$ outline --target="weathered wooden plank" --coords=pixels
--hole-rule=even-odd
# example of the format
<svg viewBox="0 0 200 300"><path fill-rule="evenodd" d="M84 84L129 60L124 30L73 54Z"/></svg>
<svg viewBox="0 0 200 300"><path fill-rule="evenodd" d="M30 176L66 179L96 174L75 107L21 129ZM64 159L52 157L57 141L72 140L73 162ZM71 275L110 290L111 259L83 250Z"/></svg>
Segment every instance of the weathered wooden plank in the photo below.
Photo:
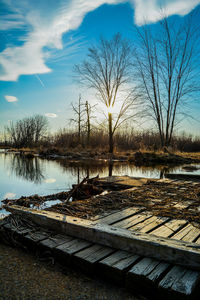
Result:
<svg viewBox="0 0 200 300"><path fill-rule="evenodd" d="M91 246L92 244L84 240L75 238L67 242L56 247L54 248L57 250L61 251L65 254L67 254L71 255L79 251Z"/></svg>
<svg viewBox="0 0 200 300"><path fill-rule="evenodd" d="M122 251L118 251L113 254L105 259L99 262L101 273L108 278L112 278L114 280L118 283L124 281L125 277L125 272L132 267L136 260L143 259L137 255L131 254L130 252ZM167 218L161 218L153 216L134 226L130 228L136 230L139 230L145 232L146 232L153 228L156 228L161 224L167 221L169 219Z"/></svg>
<svg viewBox="0 0 200 300"><path fill-rule="evenodd" d="M196 244L200 244L200 237L196 240Z"/></svg>
<svg viewBox="0 0 200 300"><path fill-rule="evenodd" d="M200 234L200 229L199 229L195 227L191 224L189 224L186 226L181 230L171 237L174 239L182 240L184 241L193 242Z"/></svg>
<svg viewBox="0 0 200 300"><path fill-rule="evenodd" d="M195 293L198 287L199 282L200 280L200 276L199 272L191 270L188 270L180 266L174 266L166 275L160 282L158 288L159 286L160 293L166 297L170 297L170 299L198 299L196 298L195 297Z"/></svg>
<svg viewBox="0 0 200 300"><path fill-rule="evenodd" d="M144 289L146 295L155 293L158 283L172 267L167 263L157 260L144 258L135 265L133 267L128 273L126 283L128 288L131 289L133 282L136 283L138 290L143 291ZM160 227L152 231L151 233L159 236L163 236L167 237L171 235L188 223L182 220L171 220Z"/></svg>
<svg viewBox="0 0 200 300"><path fill-rule="evenodd" d="M100 269L100 272L105 278L115 282L121 285L123 285L125 279L125 275L128 269L130 269L133 264L139 259L139 256L129 252L125 251L119 250L110 255L102 260L98 262L98 269Z"/></svg>
<svg viewBox="0 0 200 300"><path fill-rule="evenodd" d="M177 299L195 299L195 295L198 289L198 285L200 281L200 271L195 271L178 266L174 266L166 275L159 284L159 288L161 295L166 297L170 296L170 298ZM187 241L194 241L199 234L199 229L189 224L176 234L171 237L174 238L178 238Z"/></svg>
<svg viewBox="0 0 200 300"><path fill-rule="evenodd" d="M29 232L31 233L26 234L25 239L26 241L30 242L37 243L45 239L49 236L49 233L41 230L42 231Z"/></svg>
<svg viewBox="0 0 200 300"><path fill-rule="evenodd" d="M158 228L152 231L151 230L151 234L161 237L169 237L176 233L178 231L182 228L187 224L187 221L183 220L170 220L170 221L166 223Z"/></svg>
<svg viewBox="0 0 200 300"><path fill-rule="evenodd" d="M121 228L129 228L151 217L151 214L144 212L143 213L135 215L126 219L115 223L113 226Z"/></svg>
<svg viewBox="0 0 200 300"><path fill-rule="evenodd" d="M148 233L154 230L161 225L169 220L169 218L163 217L159 217L153 216L149 218L140 223L133 226L129 227L129 230L137 230L141 232Z"/></svg>
<svg viewBox="0 0 200 300"><path fill-rule="evenodd" d="M111 210L113 211L110 211L106 212L108 211L101 213L103 214L96 215L92 217L91 218L92 221L97 221L98 219L98 221L103 218L107 217L115 213L119 212L119 210L114 210L115 211Z"/></svg>
<svg viewBox="0 0 200 300"><path fill-rule="evenodd" d="M180 279L176 280L175 281L172 286L172 289L175 291L181 293L179 294L191 295L198 287L200 280L200 276L199 272L191 270L187 270Z"/></svg>
<svg viewBox="0 0 200 300"><path fill-rule="evenodd" d="M58 246L70 241L74 239L74 238L69 236L63 235L58 235L60 234L53 236L48 238L48 239L43 240L40 242L39 243L40 246L48 248L48 249L52 249Z"/></svg>
<svg viewBox="0 0 200 300"><path fill-rule="evenodd" d="M73 239L68 241L63 244L60 245L53 248L53 252L56 258L57 259L63 263L63 262L68 265L70 265L72 260L72 255L77 252L91 246L92 244L84 240L80 239L73 238Z"/></svg>
<svg viewBox="0 0 200 300"><path fill-rule="evenodd" d="M97 262L103 259L115 251L113 248L108 247L97 244L96 244L89 247L87 248L75 253L73 256L73 263L80 268L86 272L92 272L96 266Z"/></svg>
<svg viewBox="0 0 200 300"><path fill-rule="evenodd" d="M85 239L92 242L102 244L116 249L130 251L137 254L186 266L190 266L192 268L200 269L200 246L195 245L192 243L185 242L172 239L160 238L156 236L138 232L135 232L102 224L95 224L90 221L71 217L60 214L44 211L40 211L20 208L16 206L13 206L9 208L13 212L21 214L24 217L29 218L39 224L55 230L59 230L59 232Z"/></svg>
<svg viewBox="0 0 200 300"><path fill-rule="evenodd" d="M170 265L161 261L155 259L149 258L143 258L131 268L127 275L126 282L126 287L130 290L135 289L147 296L154 295L157 289L157 284L170 267Z"/></svg>
<svg viewBox="0 0 200 300"><path fill-rule="evenodd" d="M112 225L113 224L120 221L132 216L140 212L144 211L144 208L135 207L132 207L125 209L121 211L116 212L100 219L99 219L97 223L100 223Z"/></svg>

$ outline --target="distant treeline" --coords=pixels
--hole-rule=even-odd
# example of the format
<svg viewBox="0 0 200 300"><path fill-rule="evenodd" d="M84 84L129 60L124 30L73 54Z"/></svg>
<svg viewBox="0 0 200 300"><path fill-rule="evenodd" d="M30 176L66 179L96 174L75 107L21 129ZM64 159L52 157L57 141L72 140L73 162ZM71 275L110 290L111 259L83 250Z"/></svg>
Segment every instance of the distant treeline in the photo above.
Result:
<svg viewBox="0 0 200 300"><path fill-rule="evenodd" d="M80 134L76 130L68 129L61 129L54 133L48 133L48 126L46 118L38 115L32 117L23 119L18 121L14 124L12 123L9 127L5 128L5 133L2 137L0 143L2 147L6 146L16 148L37 148L44 149L53 153L63 154L70 149L75 151L85 149L99 151L109 151L108 141L110 137L105 129L92 128L89 141L87 130L83 130ZM125 127L117 132L114 138L114 151L135 151L139 150L158 151L163 149L160 139L159 133L152 131L135 131ZM200 152L200 137L195 137L191 135L184 134L175 136L173 136L169 150L185 152Z"/></svg>
<svg viewBox="0 0 200 300"><path fill-rule="evenodd" d="M82 134L80 143L76 132L69 131L65 130L60 130L54 134L50 134L40 139L40 142L34 145L33 143L25 146L33 147L48 148L53 153L57 152L61 154L65 152L69 149L74 150L84 149L88 149L100 151L108 151L108 135L105 131L99 130L92 132L90 139L90 145L87 144L87 135ZM114 147L115 151L132 151L143 150L158 151L162 149L160 142L159 134L152 132L147 131L141 132L131 132L121 131L116 134L114 142ZM200 152L200 137L194 137L190 135L182 134L182 135L173 137L170 149L174 151L189 152ZM13 147L20 148L16 143L7 141L6 143L2 141L2 144Z"/></svg>
<svg viewBox="0 0 200 300"><path fill-rule="evenodd" d="M134 132L136 131L128 132L124 131L120 131L115 135L114 146L116 151L131 151L144 150L157 151L162 149L160 141L160 137L158 133L146 131L142 132ZM55 147L68 148L76 148L78 147L96 149L108 150L108 134L102 130L97 131L92 133L90 139L90 144L88 147L86 142L87 140L86 136L82 135L81 144L78 143L78 139L76 133L69 132L62 130L53 135L51 139L51 145ZM200 152L200 137L194 137L191 135L182 134L182 135L173 137L172 142L170 148L175 151L190 152Z"/></svg>

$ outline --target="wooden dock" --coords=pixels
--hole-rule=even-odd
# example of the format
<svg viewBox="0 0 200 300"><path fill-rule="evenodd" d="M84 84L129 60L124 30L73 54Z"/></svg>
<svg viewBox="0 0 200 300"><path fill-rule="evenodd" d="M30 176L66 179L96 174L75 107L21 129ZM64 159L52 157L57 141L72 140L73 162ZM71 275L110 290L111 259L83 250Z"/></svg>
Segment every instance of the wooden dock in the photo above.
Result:
<svg viewBox="0 0 200 300"><path fill-rule="evenodd" d="M63 264L69 265L80 269L87 273L102 276L103 278L124 286L131 291L143 294L148 298L161 299L200 299L200 227L196 226L188 221L184 220L171 219L166 217L155 216L145 209L141 207L132 207L119 211L111 212L103 216L97 216L90 220L81 219L45 211L38 211L12 206L8 209L15 215L23 216L26 220L26 223L9 222L4 221L2 225L2 230L16 242L34 251L39 251L43 252L47 250L53 258ZM27 220L35 222L37 227L28 226Z"/></svg>

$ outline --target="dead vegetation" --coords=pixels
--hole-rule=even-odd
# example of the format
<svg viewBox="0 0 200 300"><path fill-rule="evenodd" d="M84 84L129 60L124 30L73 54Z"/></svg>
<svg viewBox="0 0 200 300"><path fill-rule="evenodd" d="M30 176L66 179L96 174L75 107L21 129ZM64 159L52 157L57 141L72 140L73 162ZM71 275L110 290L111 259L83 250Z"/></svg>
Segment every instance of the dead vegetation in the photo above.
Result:
<svg viewBox="0 0 200 300"><path fill-rule="evenodd" d="M170 181L169 182L148 180L147 183L128 190L111 192L105 195L100 195L96 197L92 197L83 201L76 201L69 203L64 203L53 206L47 210L63 213L73 216L84 218L89 218L116 210L118 210L133 206L140 206L144 207L154 215L163 216L178 219L185 219L191 222L196 222L200 224L200 182L192 182Z"/></svg>
<svg viewBox="0 0 200 300"><path fill-rule="evenodd" d="M106 214L133 206L140 206L145 208L154 215L168 217L175 219L184 219L190 222L195 222L200 224L200 184L199 179L195 181L185 181L170 180L166 179L162 180L132 179L134 178L126 177L115 177L104 179L104 180L96 178L88 179L85 178L79 185L74 185L71 191L41 197L37 195L26 197L14 200L4 200L5 204L10 205L14 204L29 207L36 207L48 200L59 199L63 202L45 209L47 210L61 213L72 216L83 218L90 219L98 215ZM70 199L74 201L69 202Z"/></svg>

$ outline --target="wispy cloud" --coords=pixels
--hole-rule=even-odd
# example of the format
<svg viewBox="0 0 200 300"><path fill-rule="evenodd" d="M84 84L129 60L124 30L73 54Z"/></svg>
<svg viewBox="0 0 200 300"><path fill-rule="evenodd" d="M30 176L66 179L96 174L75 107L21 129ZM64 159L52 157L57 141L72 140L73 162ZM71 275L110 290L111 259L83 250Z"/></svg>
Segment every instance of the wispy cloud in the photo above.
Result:
<svg viewBox="0 0 200 300"><path fill-rule="evenodd" d="M44 7L39 11L32 7L32 10L27 10L20 8L23 6L27 7L30 1L24 0L19 0L17 10L16 8L16 0L7 1L13 9L21 15L23 11L25 21L32 29L24 39L25 41L22 46L9 46L0 53L0 63L4 71L0 76L0 80L5 81L16 81L20 75L40 74L50 72L51 70L45 63L50 54L50 53L47 49L55 48L59 49L63 49L62 38L63 33L73 30L78 28L86 14L105 3L111 4L112 3L119 3L121 0L98 0L94 1L92 0L62 1L59 9L53 8L55 12L54 15L50 10L48 16L44 16L44 10L48 8L48 6Z"/></svg>
<svg viewBox="0 0 200 300"><path fill-rule="evenodd" d="M39 74L51 72L51 68L45 64L51 57L55 61L59 61L63 55L69 55L68 51L61 51L62 55L58 55L58 50L55 56L55 49L61 50L65 47L62 42L62 37L64 33L77 29L82 22L85 15L89 12L104 4L116 4L128 1L125 0L67 0L52 1L50 6L48 0L41 1L41 4L34 5L35 1L23 0L1 0L8 6L9 12L3 18L0 23L1 30L18 29L18 37L16 34L16 39L20 40L24 44L20 45L13 44L13 41L9 41L7 46L0 54L0 64L3 70L0 74L0 81L17 81L20 75L24 75ZM129 0L135 8L135 24L140 25L147 23L156 22L162 18L160 11L160 0ZM167 15L177 14L182 15L189 13L194 7L200 3L200 0L164 0L162 7ZM71 48L72 53L80 44L80 40L74 43L66 45L67 50Z"/></svg>
<svg viewBox="0 0 200 300"><path fill-rule="evenodd" d="M51 118L56 118L57 116L57 114L53 113L45 113L45 116Z"/></svg>
<svg viewBox="0 0 200 300"><path fill-rule="evenodd" d="M6 95L4 96L7 102L14 102L18 101L18 98L14 96Z"/></svg>
<svg viewBox="0 0 200 300"><path fill-rule="evenodd" d="M168 0L164 1L156 0L130 0L133 4L135 13L134 12L135 19L135 23L140 26L145 24L154 23L162 19L163 17L163 13L164 11L164 15L170 16L175 14L180 15L182 16L187 14L192 10L199 4L200 4L200 0Z"/></svg>

